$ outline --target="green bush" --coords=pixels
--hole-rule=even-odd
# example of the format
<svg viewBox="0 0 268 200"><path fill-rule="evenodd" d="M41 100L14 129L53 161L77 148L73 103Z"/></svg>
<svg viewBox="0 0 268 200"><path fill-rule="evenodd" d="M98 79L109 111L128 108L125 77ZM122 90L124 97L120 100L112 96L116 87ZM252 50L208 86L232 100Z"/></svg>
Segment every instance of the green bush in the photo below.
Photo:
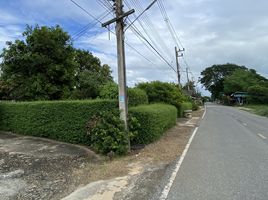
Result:
<svg viewBox="0 0 268 200"><path fill-rule="evenodd" d="M127 89L128 101L128 105L131 106L135 106L144 104L148 104L148 97L145 91L138 88L129 88ZM111 82L111 83L106 84L101 88L100 95L99 97L102 99L118 99L118 85L115 83Z"/></svg>
<svg viewBox="0 0 268 200"><path fill-rule="evenodd" d="M108 82L110 83L107 83L101 87L100 92L99 98L100 97L102 99L116 99L117 101L118 97L118 86L117 84L113 82Z"/></svg>
<svg viewBox="0 0 268 200"><path fill-rule="evenodd" d="M147 144L156 140L169 128L170 128L176 124L177 112L177 111L176 107L170 105L160 104L153 104L149 105L144 105L130 108L129 111L131 115L131 116L135 117L140 124L140 126L135 125L134 130L133 129L132 131L130 126L130 131L132 132L136 131L135 136L131 138L131 144Z"/></svg>
<svg viewBox="0 0 268 200"><path fill-rule="evenodd" d="M181 103L185 101L190 101L190 98L183 93L181 88L176 85L177 84L157 81L152 81L154 82L146 83L139 83L137 87L147 92L149 103L164 103L168 104L173 105L179 109Z"/></svg>
<svg viewBox="0 0 268 200"><path fill-rule="evenodd" d="M248 98L249 103L258 104L264 104L268 102L268 87L266 87L257 85L255 86L251 86L248 88L248 92L250 96Z"/></svg>
<svg viewBox="0 0 268 200"><path fill-rule="evenodd" d="M199 109L199 105L198 102L194 101L192 103L192 110L195 111Z"/></svg>
<svg viewBox="0 0 268 200"><path fill-rule="evenodd" d="M128 102L129 106L136 106L144 104L148 104L148 97L145 91L141 89L137 88L129 88L128 91Z"/></svg>
<svg viewBox="0 0 268 200"><path fill-rule="evenodd" d="M0 130L7 131L11 131L15 133L50 138L61 141L73 143L90 144L89 138L86 132L86 124L91 117L100 111L108 111L117 108L117 103L112 100L86 100L84 101L60 101L28 102L14 103L0 102L0 109L1 117L0 126Z"/></svg>
<svg viewBox="0 0 268 200"><path fill-rule="evenodd" d="M190 102L182 102L184 103L180 103L178 107L178 117L183 117L183 112L186 110L192 110L192 103Z"/></svg>
<svg viewBox="0 0 268 200"><path fill-rule="evenodd" d="M125 132L124 123L120 118L119 115L119 111L104 111L104 112L97 113L99 114L93 116L89 121L87 125L88 134L90 137L91 144L94 149L103 154L106 154L112 151L113 152L117 155L122 155L126 153L127 153L128 147L128 133L126 130Z"/></svg>

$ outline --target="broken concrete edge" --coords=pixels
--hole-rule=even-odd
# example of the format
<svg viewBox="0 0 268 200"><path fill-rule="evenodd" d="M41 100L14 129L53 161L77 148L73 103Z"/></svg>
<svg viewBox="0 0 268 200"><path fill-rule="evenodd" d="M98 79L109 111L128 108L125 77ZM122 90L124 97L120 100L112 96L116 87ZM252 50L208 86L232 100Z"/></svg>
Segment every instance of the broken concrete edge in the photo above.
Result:
<svg viewBox="0 0 268 200"><path fill-rule="evenodd" d="M68 145L79 148L85 151L90 154L95 153L90 147L85 145L79 144L68 143L60 141L47 138L40 137L36 136L32 136L21 134L16 133L9 131L1 131L0 129L0 134L6 134L8 138L9 137L11 136L12 138L15 137L22 139L32 139L41 141L45 142L49 142L49 143L57 145L60 144L64 145ZM105 160L103 156L99 154L95 154L99 156L98 157L99 161L103 161Z"/></svg>

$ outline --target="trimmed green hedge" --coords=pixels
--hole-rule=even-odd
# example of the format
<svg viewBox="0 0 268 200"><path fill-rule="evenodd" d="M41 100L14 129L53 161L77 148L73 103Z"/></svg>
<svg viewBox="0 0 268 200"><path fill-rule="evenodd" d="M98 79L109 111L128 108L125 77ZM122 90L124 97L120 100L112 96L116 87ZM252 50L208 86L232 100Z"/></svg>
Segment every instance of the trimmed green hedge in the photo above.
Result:
<svg viewBox="0 0 268 200"><path fill-rule="evenodd" d="M121 155L124 151L124 139L122 135L124 130L119 129L124 123L120 124L120 119L113 116L111 120L108 114L117 109L117 105L116 101L110 100L81 100L79 101L60 101L26 102L13 103L11 102L0 102L0 130L7 131L11 131L15 133L40 137L44 137L65 142L91 145L95 148L97 144L99 145L97 149L101 152L105 150L105 154L110 149ZM163 104L153 104L149 105L143 105L130 108L129 111L131 117L130 124L131 144L147 144L156 140L169 128L176 124L177 110L174 106ZM92 133L88 136L89 126L95 123L94 119L102 112L106 118L101 120L98 129L94 129L98 137L98 143L95 140L92 140ZM112 140L108 138L116 133L120 133L117 138L113 136L113 142L110 144L106 143Z"/></svg>
<svg viewBox="0 0 268 200"><path fill-rule="evenodd" d="M178 117L183 117L183 112L186 110L192 110L192 103L190 102L182 102L184 103L180 103L178 110Z"/></svg>
<svg viewBox="0 0 268 200"><path fill-rule="evenodd" d="M177 110L175 106L168 105L162 104L153 104L149 105L144 105L130 108L129 111L130 115L136 118L140 124L140 127L137 127L136 134L131 140L131 144L147 144L156 140L169 128L170 128L176 124L177 112Z"/></svg>
<svg viewBox="0 0 268 200"><path fill-rule="evenodd" d="M100 111L106 111L117 108L117 104L116 101L110 100L84 100L82 101L60 101L28 102L14 103L0 102L0 130L6 131L10 131L21 134L44 137L66 142L74 143L89 144L89 139L86 133L86 124L91 117Z"/></svg>

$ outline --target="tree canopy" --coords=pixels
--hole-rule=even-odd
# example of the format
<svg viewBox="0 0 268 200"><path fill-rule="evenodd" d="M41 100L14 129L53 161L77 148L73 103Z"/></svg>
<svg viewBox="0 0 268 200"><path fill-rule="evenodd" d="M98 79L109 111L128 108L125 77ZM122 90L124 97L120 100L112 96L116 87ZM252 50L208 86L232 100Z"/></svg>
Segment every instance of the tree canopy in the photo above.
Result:
<svg viewBox="0 0 268 200"><path fill-rule="evenodd" d="M218 97L220 93L224 91L224 80L226 77L231 75L235 70L242 69L246 69L246 67L228 63L226 64L218 65L214 65L210 67L207 68L201 72L201 77L200 81L205 87L208 91L209 90L212 94L213 99Z"/></svg>
<svg viewBox="0 0 268 200"><path fill-rule="evenodd" d="M7 42L7 47L3 49L2 58L2 62L0 68L2 72L0 78L0 99L25 100L54 100L63 99L68 97L81 98L96 98L100 85L108 81L112 81L111 72L109 65L101 65L100 60L87 51L75 49L72 44L70 35L59 26L51 27L44 26L40 27L37 25L34 27L27 26L25 31L23 32L24 40L17 40L13 42Z"/></svg>
<svg viewBox="0 0 268 200"><path fill-rule="evenodd" d="M105 64L106 65L101 65L99 58L93 56L90 52L83 50L75 50L75 61L78 65L78 67L75 72L75 85L76 89L74 91L72 95L73 98L83 99L90 98L95 98L100 95L101 86L109 82L113 82L113 80L111 74L111 70L109 66Z"/></svg>
<svg viewBox="0 0 268 200"><path fill-rule="evenodd" d="M263 86L265 86L265 84L267 81L267 79L258 74L257 73L255 70L251 69L247 69L241 70L242 69L234 71L230 76L229 76L225 78L224 83L224 93L228 95L238 91L243 92L247 92L249 87L258 85Z"/></svg>
<svg viewBox="0 0 268 200"><path fill-rule="evenodd" d="M228 76L224 81L224 91L226 95L229 95L233 93L238 91L242 92L246 92L250 95L249 100L250 102L257 103L268 103L268 80L264 77L258 74L257 73L254 69L246 69L244 70L238 70L234 71L232 75Z"/></svg>

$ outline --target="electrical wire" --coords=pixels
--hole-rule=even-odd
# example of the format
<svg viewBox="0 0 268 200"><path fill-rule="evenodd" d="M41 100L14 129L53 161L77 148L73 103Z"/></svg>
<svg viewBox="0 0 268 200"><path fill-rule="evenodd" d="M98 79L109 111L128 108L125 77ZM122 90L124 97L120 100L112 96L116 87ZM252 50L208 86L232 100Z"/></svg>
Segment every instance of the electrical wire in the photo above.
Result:
<svg viewBox="0 0 268 200"><path fill-rule="evenodd" d="M170 53L170 48L168 48L162 37L159 34L155 27L154 23L152 23L152 22L146 13L144 13L144 15L137 21L140 21L140 25L146 34L149 39L150 37L150 40L158 50L160 52L171 60L173 60L171 56L172 55L174 54ZM130 1L135 9L136 10L140 13L143 11L143 8L139 1L135 0L130 0ZM127 2L127 0L124 1ZM148 29L149 31L149 32L147 31ZM144 27L143 25L144 23Z"/></svg>
<svg viewBox="0 0 268 200"><path fill-rule="evenodd" d="M173 67L161 54L145 37L137 30L136 31L134 27L134 29L137 35L145 41L156 53L172 70L176 72L176 71ZM97 18L76 2L73 0L69 0L82 10L96 21L101 24L102 24L101 19ZM152 61L143 55L136 49L131 45L129 43L125 42L127 46L128 46L141 56L149 62L153 64L155 64ZM111 33L115 34L115 33L111 31ZM108 7L107 9L109 10Z"/></svg>
<svg viewBox="0 0 268 200"><path fill-rule="evenodd" d="M95 20L89 23L85 26L79 31L74 34L73 33L72 40L75 41L77 40L85 34L90 30L94 28L99 22L95 22L97 21ZM101 20L108 16L109 15L111 11L106 11L99 17L97 18L100 20Z"/></svg>

